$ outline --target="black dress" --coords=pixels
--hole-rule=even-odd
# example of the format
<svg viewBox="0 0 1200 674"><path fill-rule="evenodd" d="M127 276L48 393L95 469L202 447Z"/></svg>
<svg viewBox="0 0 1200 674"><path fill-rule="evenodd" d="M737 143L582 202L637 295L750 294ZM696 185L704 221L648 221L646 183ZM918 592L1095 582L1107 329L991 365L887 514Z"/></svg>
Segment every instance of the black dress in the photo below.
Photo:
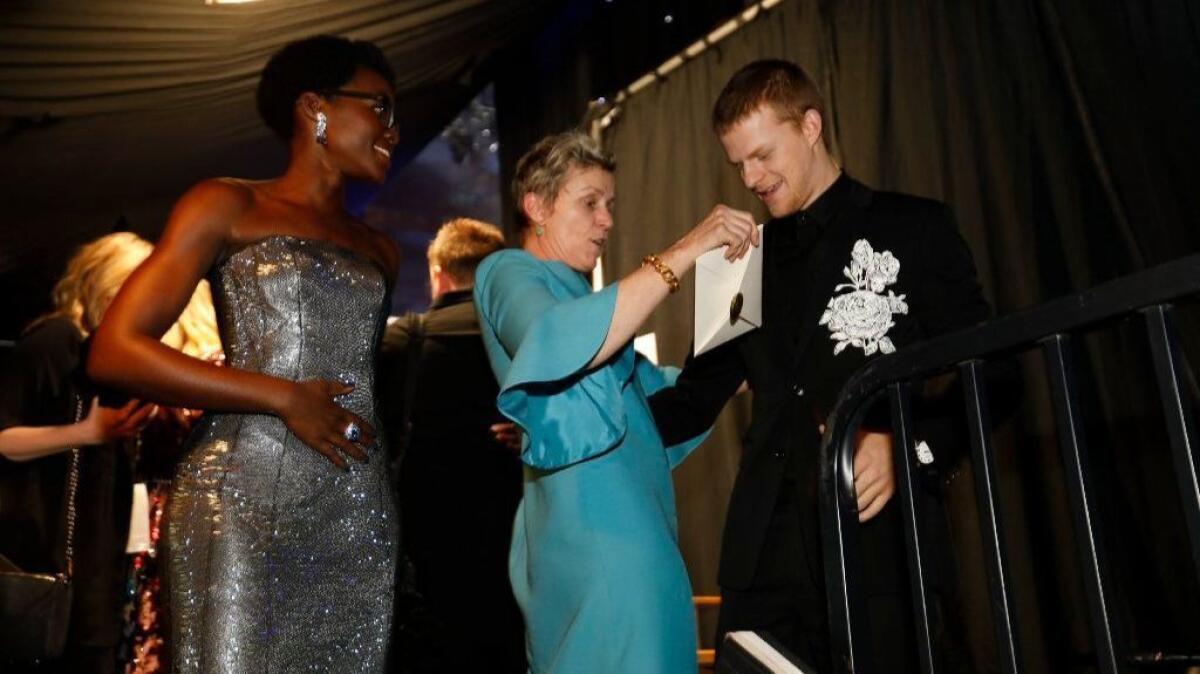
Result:
<svg viewBox="0 0 1200 674"><path fill-rule="evenodd" d="M82 447L77 501L76 549L72 612L67 644L70 671L90 671L79 658L107 660L118 642L121 626L120 610L125 545L128 533L132 484L129 460L119 446ZM26 332L9 355L0 374L0 430L18 426L69 425L74 419L77 396L83 396L86 415L92 395L82 373L82 335L68 319L52 318L39 322ZM58 572L63 568L66 513L65 487L70 454L65 452L25 462L16 462L0 457L0 552L25 571ZM113 663L100 662L96 671L109 671Z"/></svg>

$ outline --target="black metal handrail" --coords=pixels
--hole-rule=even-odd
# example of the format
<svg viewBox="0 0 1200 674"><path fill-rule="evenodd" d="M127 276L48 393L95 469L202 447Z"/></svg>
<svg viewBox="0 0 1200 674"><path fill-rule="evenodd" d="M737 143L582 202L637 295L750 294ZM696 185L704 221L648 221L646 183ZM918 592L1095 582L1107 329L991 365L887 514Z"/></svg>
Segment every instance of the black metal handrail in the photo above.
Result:
<svg viewBox="0 0 1200 674"><path fill-rule="evenodd" d="M934 672L933 646L930 631L926 551L921 540L914 499L911 382L957 369L961 379L971 440L971 460L984 542L992 615L1003 673L1011 674L1022 671L1008 560L997 494L995 459L989 440L989 406L982 374L984 364L1039 346L1046 359L1078 550L1083 564L1084 584L1100 673L1115 674L1124 668L1108 582L1086 440L1081 417L1071 335L1137 314L1145 321L1161 397L1196 575L1200 580L1200 481L1197 476L1196 424L1185 392L1183 363L1171 302L1200 294L1200 255L1191 256L965 330L919 343L869 362L847 382L828 421L821 449L821 515L833 655L837 670L865 674L871 668L868 626L861 591L862 561L855 534L858 525L853 475L853 439L869 408L885 395L890 397L898 499L901 504L921 670Z"/></svg>

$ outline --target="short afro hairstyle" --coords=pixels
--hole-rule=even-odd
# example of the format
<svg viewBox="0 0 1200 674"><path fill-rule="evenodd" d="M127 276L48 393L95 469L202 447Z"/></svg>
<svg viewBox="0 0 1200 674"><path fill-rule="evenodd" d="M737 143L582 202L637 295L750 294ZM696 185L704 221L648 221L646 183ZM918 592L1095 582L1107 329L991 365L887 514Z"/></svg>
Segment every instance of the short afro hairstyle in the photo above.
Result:
<svg viewBox="0 0 1200 674"><path fill-rule="evenodd" d="M294 105L303 92L317 93L339 88L352 79L357 69L361 67L374 71L383 77L391 88L395 89L395 74L382 51L370 42L328 35L318 35L289 43L273 55L264 67L256 93L257 110L267 126L285 141L290 140L294 132Z"/></svg>

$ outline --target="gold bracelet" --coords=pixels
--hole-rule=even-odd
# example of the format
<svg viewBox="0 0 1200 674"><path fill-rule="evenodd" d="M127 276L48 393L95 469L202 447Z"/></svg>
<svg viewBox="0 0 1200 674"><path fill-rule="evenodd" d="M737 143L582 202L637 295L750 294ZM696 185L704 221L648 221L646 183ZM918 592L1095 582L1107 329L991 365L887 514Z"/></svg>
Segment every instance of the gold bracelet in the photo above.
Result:
<svg viewBox="0 0 1200 674"><path fill-rule="evenodd" d="M680 287L679 280L673 271L655 254L651 254L643 257L642 264L652 266L660 275L669 288L669 293L674 293L678 291Z"/></svg>

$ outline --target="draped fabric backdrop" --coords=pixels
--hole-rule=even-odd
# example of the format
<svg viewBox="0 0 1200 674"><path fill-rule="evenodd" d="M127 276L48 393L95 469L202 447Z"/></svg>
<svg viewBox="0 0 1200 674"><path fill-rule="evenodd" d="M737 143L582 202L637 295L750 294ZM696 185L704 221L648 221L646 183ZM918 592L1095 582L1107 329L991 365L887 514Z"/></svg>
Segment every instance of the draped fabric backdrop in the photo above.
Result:
<svg viewBox="0 0 1200 674"><path fill-rule="evenodd" d="M928 196L951 203L977 262L981 282L1001 314L1200 250L1200 193L1189 170L1200 149L1195 120L1200 119L1200 11L1184 0L1149 3L1074 0L847 2L787 1L628 100L606 138L618 161L616 223L604 262L611 280L635 268L644 254L665 248L719 202L765 214L728 165L710 128L710 108L729 75L752 59L780 56L802 64L823 88L830 109L825 121L834 152L847 172L874 187ZM1135 651L1200 652L1200 593L1190 579L1190 560L1144 339L1135 324L1088 336L1082 369L1095 387L1086 404L1110 554L1122 582L1115 592L1122 632ZM1046 380L1037 354L1027 354L1024 402L1013 422L996 431L1003 504L1025 657L1034 671L1074 670L1091 645ZM720 531L748 416L746 400L729 405L712 439L676 472L683 549L697 593L714 592ZM972 649L981 662L992 661L992 635L969 468L951 483L949 499ZM664 362L682 363L691 338L692 291L687 283L651 320ZM1182 315L1186 348L1195 357L1197 317Z"/></svg>

